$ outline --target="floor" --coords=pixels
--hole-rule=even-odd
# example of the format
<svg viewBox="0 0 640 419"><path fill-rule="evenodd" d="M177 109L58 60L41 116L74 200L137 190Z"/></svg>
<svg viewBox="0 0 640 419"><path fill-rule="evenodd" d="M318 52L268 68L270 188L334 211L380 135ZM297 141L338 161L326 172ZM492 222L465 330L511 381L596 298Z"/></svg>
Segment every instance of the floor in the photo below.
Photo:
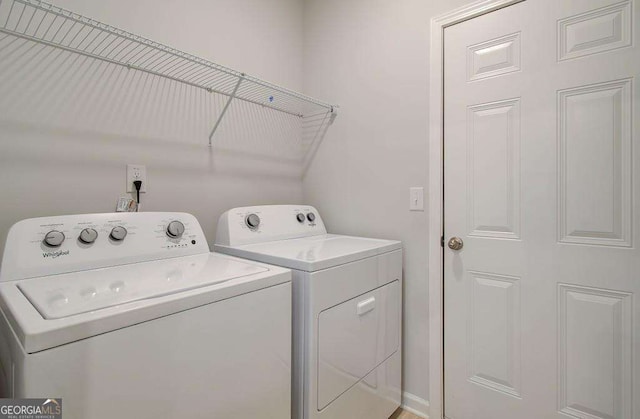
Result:
<svg viewBox="0 0 640 419"><path fill-rule="evenodd" d="M418 416L413 414L403 410L404 409L399 409L389 418L392 419L422 419Z"/></svg>

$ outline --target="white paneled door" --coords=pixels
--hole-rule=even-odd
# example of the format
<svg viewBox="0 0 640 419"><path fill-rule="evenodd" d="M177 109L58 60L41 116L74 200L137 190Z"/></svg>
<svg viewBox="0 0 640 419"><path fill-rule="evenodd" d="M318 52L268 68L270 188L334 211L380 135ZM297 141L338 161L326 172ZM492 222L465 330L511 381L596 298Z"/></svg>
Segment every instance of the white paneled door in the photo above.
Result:
<svg viewBox="0 0 640 419"><path fill-rule="evenodd" d="M640 2L601 0L528 0L446 28L444 61L445 269L445 416L452 419L530 419L565 418L640 419L640 157Z"/></svg>

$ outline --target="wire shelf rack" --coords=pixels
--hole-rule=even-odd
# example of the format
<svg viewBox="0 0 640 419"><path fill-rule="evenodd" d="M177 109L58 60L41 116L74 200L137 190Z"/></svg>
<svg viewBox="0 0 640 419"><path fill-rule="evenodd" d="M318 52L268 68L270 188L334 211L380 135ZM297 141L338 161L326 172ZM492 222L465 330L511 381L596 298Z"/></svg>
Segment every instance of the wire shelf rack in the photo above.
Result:
<svg viewBox="0 0 640 419"><path fill-rule="evenodd" d="M226 98L209 133L209 145L231 103L236 100L277 111L302 120L303 125L316 127L318 119L332 122L337 113L337 106L313 98L167 46L47 3L36 0L0 0L0 40L4 47L20 39L119 66L176 82L211 93L222 95ZM322 128L316 132L302 136L317 138Z"/></svg>

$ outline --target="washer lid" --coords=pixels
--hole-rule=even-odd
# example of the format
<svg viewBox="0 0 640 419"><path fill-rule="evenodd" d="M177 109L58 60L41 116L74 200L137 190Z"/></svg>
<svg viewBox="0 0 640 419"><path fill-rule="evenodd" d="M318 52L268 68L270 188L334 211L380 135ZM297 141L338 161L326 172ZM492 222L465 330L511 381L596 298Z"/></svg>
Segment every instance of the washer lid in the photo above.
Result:
<svg viewBox="0 0 640 419"><path fill-rule="evenodd" d="M170 315L291 282L291 271L278 267L265 265L215 253L181 257L74 273L54 275L26 280L0 282L0 308L18 341L27 353L33 353ZM94 286L96 293L92 297L82 293ZM68 301L58 301L54 296L62 293ZM123 283L114 285L118 280Z"/></svg>
<svg viewBox="0 0 640 419"><path fill-rule="evenodd" d="M232 247L215 245L217 251L266 263L274 264L280 266L310 272L328 268L395 250L400 249L403 244L398 241L374 239L330 234L300 238L267 242Z"/></svg>
<svg viewBox="0 0 640 419"><path fill-rule="evenodd" d="M146 262L100 269L41 277L20 281L17 286L44 319L58 319L130 303L135 301L151 299L224 282L236 278L268 271L265 267L228 258L215 258L207 254L173 258L158 261Z"/></svg>

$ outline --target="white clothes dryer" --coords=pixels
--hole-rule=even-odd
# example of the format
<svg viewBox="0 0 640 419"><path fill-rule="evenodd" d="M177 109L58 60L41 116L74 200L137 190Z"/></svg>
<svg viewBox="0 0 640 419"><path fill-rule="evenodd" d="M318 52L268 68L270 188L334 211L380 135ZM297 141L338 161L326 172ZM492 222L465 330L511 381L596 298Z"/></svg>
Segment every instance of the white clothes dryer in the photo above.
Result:
<svg viewBox="0 0 640 419"><path fill-rule="evenodd" d="M386 419L399 407L401 399L401 320L402 298L402 242L328 234L317 209L304 205L276 205L236 208L228 211L219 218L214 249L219 252L293 269L293 394L292 417L296 419Z"/></svg>

